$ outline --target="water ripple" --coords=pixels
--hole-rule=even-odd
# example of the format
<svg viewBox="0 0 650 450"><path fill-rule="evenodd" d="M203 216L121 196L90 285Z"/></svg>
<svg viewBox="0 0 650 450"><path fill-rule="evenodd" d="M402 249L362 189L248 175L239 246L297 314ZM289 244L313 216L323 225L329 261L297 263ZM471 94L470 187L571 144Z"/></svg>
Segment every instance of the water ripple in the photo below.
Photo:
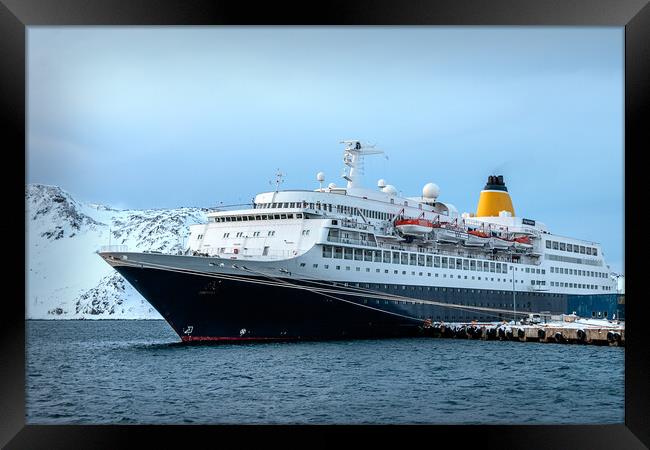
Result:
<svg viewBox="0 0 650 450"><path fill-rule="evenodd" d="M412 339L190 346L182 343L164 321L27 321L26 421L31 424L480 424L513 424L624 423L624 348L532 344L436 339Z"/></svg>

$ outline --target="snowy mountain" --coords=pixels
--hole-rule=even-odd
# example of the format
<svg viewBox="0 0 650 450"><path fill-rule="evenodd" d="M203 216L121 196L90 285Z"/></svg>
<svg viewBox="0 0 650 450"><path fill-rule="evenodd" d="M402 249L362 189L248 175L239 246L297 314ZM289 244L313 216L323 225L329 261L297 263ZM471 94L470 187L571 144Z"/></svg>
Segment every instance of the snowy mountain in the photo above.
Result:
<svg viewBox="0 0 650 450"><path fill-rule="evenodd" d="M183 250L189 231L189 224L206 222L207 208L191 208L139 210L119 210L102 205L79 202L59 187L36 184L29 184L25 188L27 262L26 315L28 319L94 319L98 318L121 319L158 319L162 318L138 292L95 253L103 244L126 245L130 251L158 251L175 253Z"/></svg>

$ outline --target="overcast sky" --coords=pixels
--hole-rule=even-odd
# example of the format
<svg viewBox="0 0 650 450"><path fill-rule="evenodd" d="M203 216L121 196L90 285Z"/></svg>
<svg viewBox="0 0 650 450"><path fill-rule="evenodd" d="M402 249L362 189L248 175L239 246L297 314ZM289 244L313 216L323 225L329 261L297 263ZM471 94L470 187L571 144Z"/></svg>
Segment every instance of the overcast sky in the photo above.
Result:
<svg viewBox="0 0 650 450"><path fill-rule="evenodd" d="M27 182L59 185L80 200L130 208L197 206L249 202L256 193L267 190L277 168L286 174L283 189L316 189L315 173L325 171L326 181L344 185L341 139L359 139L375 143L389 155L366 158L365 185L372 186L382 177L408 197L419 195L425 182L436 182L441 188L440 200L455 204L460 212L475 211L479 193L490 174L503 174L518 215L547 223L553 233L601 242L612 270L623 270L624 28L619 27L54 27L28 27L28 115Z"/></svg>

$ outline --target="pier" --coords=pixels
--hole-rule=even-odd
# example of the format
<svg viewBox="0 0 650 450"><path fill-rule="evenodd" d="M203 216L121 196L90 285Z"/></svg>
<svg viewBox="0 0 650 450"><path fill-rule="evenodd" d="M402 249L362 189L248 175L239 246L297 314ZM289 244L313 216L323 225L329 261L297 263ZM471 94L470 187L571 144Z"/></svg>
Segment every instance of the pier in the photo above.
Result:
<svg viewBox="0 0 650 450"><path fill-rule="evenodd" d="M623 321L613 321L589 319L583 319L570 315L564 315L558 320L554 320L543 323L488 322L452 323L438 322L426 323L422 330L425 336L444 338L492 340L565 344L574 344L608 346L625 346L625 325Z"/></svg>

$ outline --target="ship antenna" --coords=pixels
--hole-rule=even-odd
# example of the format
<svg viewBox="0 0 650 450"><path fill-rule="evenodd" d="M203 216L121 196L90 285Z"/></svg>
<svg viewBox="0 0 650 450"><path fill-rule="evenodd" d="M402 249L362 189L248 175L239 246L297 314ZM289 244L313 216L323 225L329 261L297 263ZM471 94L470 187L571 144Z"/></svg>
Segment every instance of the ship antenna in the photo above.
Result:
<svg viewBox="0 0 650 450"><path fill-rule="evenodd" d="M358 186L358 175L363 163L363 158L365 155L378 154L384 153L382 150L375 149L375 145L363 144L357 140L345 140L339 142L345 144L343 159L344 164L348 167L344 170L343 177L348 183L347 188L353 188Z"/></svg>
<svg viewBox="0 0 650 450"><path fill-rule="evenodd" d="M276 172L275 176L276 176L275 182L276 188L275 192L278 192L279 188L279 185L283 183L284 182L283 177L286 175L282 173L281 173L279 167L277 170L276 168ZM273 184L273 181L269 180L269 184Z"/></svg>

